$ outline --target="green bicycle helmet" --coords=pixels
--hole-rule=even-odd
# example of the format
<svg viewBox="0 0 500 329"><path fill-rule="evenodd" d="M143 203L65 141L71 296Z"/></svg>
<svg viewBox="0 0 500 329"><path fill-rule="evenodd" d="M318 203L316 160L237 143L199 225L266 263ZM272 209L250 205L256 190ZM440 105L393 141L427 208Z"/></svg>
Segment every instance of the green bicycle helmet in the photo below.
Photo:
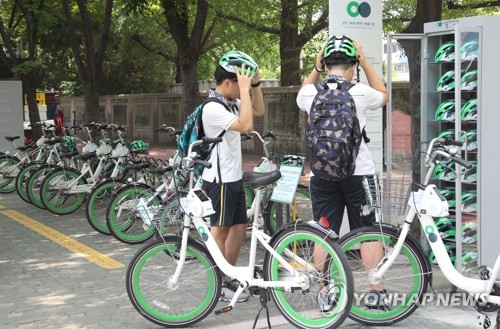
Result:
<svg viewBox="0 0 500 329"><path fill-rule="evenodd" d="M477 70L473 70L468 72L467 72L462 76L461 81L461 89L469 91L474 90L477 88Z"/></svg>
<svg viewBox="0 0 500 329"><path fill-rule="evenodd" d="M454 181L456 180L456 174L450 163L443 165L439 162L434 169L433 174L433 178L437 180Z"/></svg>
<svg viewBox="0 0 500 329"><path fill-rule="evenodd" d="M477 119L477 100L475 99L469 99L463 106L462 104L461 113L461 117L462 121L476 121Z"/></svg>
<svg viewBox="0 0 500 329"><path fill-rule="evenodd" d="M464 272L470 272L470 271L478 268L477 260L478 258L478 254L476 251L470 250L466 250L468 251L465 251L462 257L462 267Z"/></svg>
<svg viewBox="0 0 500 329"><path fill-rule="evenodd" d="M323 54L323 61L322 59L324 65L331 64L337 64L344 63L353 64L357 63L356 51L356 47L352 40L348 36L342 35L344 36L334 36L328 40L325 46Z"/></svg>
<svg viewBox="0 0 500 329"><path fill-rule="evenodd" d="M477 183L477 164L470 168L465 171L462 175L462 182L469 183Z"/></svg>
<svg viewBox="0 0 500 329"><path fill-rule="evenodd" d="M462 44L460 52L461 60L462 61L470 61L474 60L478 58L478 52L479 44L477 39L476 39L469 41Z"/></svg>
<svg viewBox="0 0 500 329"><path fill-rule="evenodd" d="M465 243L475 243L477 240L477 224L474 222L468 222L462 226L462 241Z"/></svg>
<svg viewBox="0 0 500 329"><path fill-rule="evenodd" d="M219 65L226 71L231 73L235 73L235 68L236 66L241 74L241 67L244 63L246 69L250 67L250 74L255 74L258 69L258 65L252 57L245 53L237 50L233 50L226 53L221 57L219 61Z"/></svg>
<svg viewBox="0 0 500 329"><path fill-rule="evenodd" d="M453 263L454 264L455 264L456 258L456 248L454 245L448 244L444 246L445 247L448 254ZM437 264L437 262L435 258L434 252L431 252L429 256L429 260L431 264Z"/></svg>
<svg viewBox="0 0 500 329"><path fill-rule="evenodd" d="M454 121L455 119L455 101L453 100L447 100L443 102L439 105L439 106L435 113L435 120L440 121Z"/></svg>
<svg viewBox="0 0 500 329"><path fill-rule="evenodd" d="M454 90L455 86L455 70L450 70L452 71L448 71L441 76L437 84L437 86L436 90L439 91L450 91Z"/></svg>
<svg viewBox="0 0 500 329"><path fill-rule="evenodd" d="M468 151L476 151L478 147L477 140L477 131L475 130L471 130L466 132L466 134L462 134L461 139L462 143L464 143L464 148Z"/></svg>
<svg viewBox="0 0 500 329"><path fill-rule="evenodd" d="M63 147L70 148L74 148L76 145L77 141L77 137L75 136L63 136L62 141Z"/></svg>
<svg viewBox="0 0 500 329"><path fill-rule="evenodd" d="M149 145L145 142L141 140L136 140L132 142L131 141L130 150L133 152L147 153Z"/></svg>
<svg viewBox="0 0 500 329"><path fill-rule="evenodd" d="M468 192L463 194L462 195L462 211L468 213L477 211L477 194L473 192Z"/></svg>
<svg viewBox="0 0 500 329"><path fill-rule="evenodd" d="M456 222L454 218L446 217L441 217L436 219L435 224L439 232L440 231L445 231L451 229L455 229L455 224Z"/></svg>
<svg viewBox="0 0 500 329"><path fill-rule="evenodd" d="M455 195L456 197L455 191L454 189L446 188L442 189L439 189L439 191L444 198L446 199L448 204L450 208L454 208L456 206Z"/></svg>
<svg viewBox="0 0 500 329"><path fill-rule="evenodd" d="M435 55L435 62L450 62L455 60L455 45L453 41L449 41L442 44L441 45L438 49Z"/></svg>

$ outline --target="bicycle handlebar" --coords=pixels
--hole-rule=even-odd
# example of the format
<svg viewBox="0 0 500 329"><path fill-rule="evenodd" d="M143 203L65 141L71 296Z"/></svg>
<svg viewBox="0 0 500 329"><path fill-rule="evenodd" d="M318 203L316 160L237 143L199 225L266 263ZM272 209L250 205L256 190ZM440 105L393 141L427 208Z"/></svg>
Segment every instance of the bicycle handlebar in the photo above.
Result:
<svg viewBox="0 0 500 329"><path fill-rule="evenodd" d="M457 156L456 155L464 144L460 141L454 140L450 138L446 137L447 138L436 138L432 139L427 150L426 155L425 163L426 167L429 167L436 156L439 155L452 160L457 163L466 168L470 168L473 167L471 163ZM454 147L447 150L440 146L454 146L458 147L458 149ZM435 149L435 145L437 145L438 149Z"/></svg>

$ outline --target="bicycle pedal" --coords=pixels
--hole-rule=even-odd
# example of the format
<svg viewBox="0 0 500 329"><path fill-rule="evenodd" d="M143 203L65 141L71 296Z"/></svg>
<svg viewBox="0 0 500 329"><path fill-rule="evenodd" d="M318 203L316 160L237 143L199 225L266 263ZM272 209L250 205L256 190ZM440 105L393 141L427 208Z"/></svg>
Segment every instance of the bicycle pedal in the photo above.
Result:
<svg viewBox="0 0 500 329"><path fill-rule="evenodd" d="M220 315L220 314L229 312L233 310L233 307L232 306L228 306L226 307L225 307L221 309L214 311L215 315Z"/></svg>

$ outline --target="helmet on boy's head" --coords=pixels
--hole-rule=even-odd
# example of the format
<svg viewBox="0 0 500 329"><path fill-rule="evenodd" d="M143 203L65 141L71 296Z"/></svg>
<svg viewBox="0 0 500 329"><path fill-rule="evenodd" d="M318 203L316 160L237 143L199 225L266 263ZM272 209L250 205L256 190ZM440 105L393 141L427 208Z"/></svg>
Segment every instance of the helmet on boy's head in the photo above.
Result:
<svg viewBox="0 0 500 329"><path fill-rule="evenodd" d="M477 70L473 70L468 72L467 72L462 76L461 81L461 89L464 90L475 90L477 87Z"/></svg>
<svg viewBox="0 0 500 329"><path fill-rule="evenodd" d="M471 99L468 101L462 106L461 111L461 119L464 121L473 121L477 120L477 99Z"/></svg>
<svg viewBox="0 0 500 329"><path fill-rule="evenodd" d="M235 66L240 69L237 70L241 72L241 67L244 63L246 69L250 68L250 73L255 74L258 69L258 65L253 58L246 54L240 51L232 50L234 51L230 51L223 55L219 61L219 65L226 71L231 73L235 73Z"/></svg>
<svg viewBox="0 0 500 329"><path fill-rule="evenodd" d="M464 61L468 61L473 60L478 58L478 48L479 44L477 39L476 39L469 41L462 44L460 52L461 52L461 60Z"/></svg>
<svg viewBox="0 0 500 329"><path fill-rule="evenodd" d="M455 86L455 72L452 70L443 74L440 78L437 85L437 91L449 91L454 90Z"/></svg>
<svg viewBox="0 0 500 329"><path fill-rule="evenodd" d="M443 102L439 105L439 106L435 113L435 119L438 121L454 121L455 119L455 101L453 100L447 100Z"/></svg>
<svg viewBox="0 0 500 329"><path fill-rule="evenodd" d="M455 57L455 45L453 41L450 41L443 43L438 49L435 55L435 62L449 62L454 61Z"/></svg>
<svg viewBox="0 0 500 329"><path fill-rule="evenodd" d="M323 64L334 64L349 63L354 64L357 62L356 51L356 47L353 41L349 37L345 36L335 36L331 37L325 46L323 54Z"/></svg>

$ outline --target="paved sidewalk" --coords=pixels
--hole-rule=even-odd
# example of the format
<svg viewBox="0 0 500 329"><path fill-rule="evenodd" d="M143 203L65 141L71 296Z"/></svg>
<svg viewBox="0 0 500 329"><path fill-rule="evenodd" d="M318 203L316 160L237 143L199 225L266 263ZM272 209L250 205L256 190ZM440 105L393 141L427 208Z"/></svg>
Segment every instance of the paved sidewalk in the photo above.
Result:
<svg viewBox="0 0 500 329"><path fill-rule="evenodd" d="M126 266L133 255L141 246L137 245L125 245L108 236L97 233L87 224L83 208L68 216L56 216L21 201L17 194L0 194L0 271L2 280L0 291L0 328L32 328L41 329L52 328L139 329L160 328L146 320L133 308L128 298L125 287ZM472 309L464 307L423 306L407 319L392 327L399 328L409 328L447 329L451 327L463 329L476 328L476 314ZM194 327L199 328L251 328L260 305L258 298L252 298L246 303L238 304L236 309L227 314L216 316L212 314ZM104 268L87 260L88 255L81 246L72 251L55 242L57 231L72 239L72 245L82 244L119 262L123 263L125 267L110 269ZM272 302L269 303L272 328L292 328L279 313ZM435 271L435 288L439 291L450 291L451 286L439 278L439 271ZM45 237L13 218L27 218L31 218L40 232L46 232ZM340 328L365 328L348 319ZM248 243L243 248L240 260L242 265L248 256ZM264 312L257 323L257 328L267 328Z"/></svg>

